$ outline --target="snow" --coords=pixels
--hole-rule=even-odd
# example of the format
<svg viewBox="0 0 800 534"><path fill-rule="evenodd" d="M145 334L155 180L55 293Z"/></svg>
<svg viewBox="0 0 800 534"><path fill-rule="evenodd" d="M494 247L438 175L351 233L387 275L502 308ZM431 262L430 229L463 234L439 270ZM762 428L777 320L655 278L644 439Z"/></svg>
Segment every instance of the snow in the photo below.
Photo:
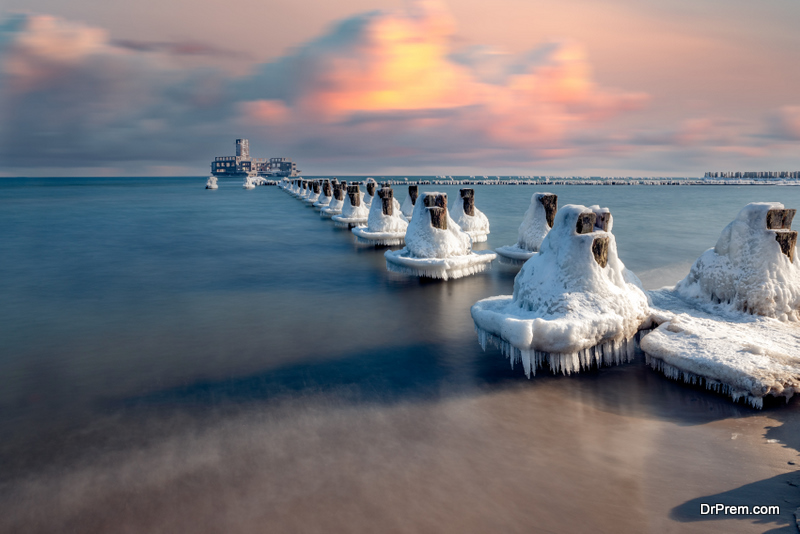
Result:
<svg viewBox="0 0 800 534"><path fill-rule="evenodd" d="M538 252L541 245L551 228L547 220L547 212L543 203L543 199L549 196L556 197L550 193L543 193L537 192L532 195L530 204L524 216L518 231L518 242L513 245L500 247L495 250L503 257L516 261L523 261L532 257Z"/></svg>
<svg viewBox="0 0 800 534"><path fill-rule="evenodd" d="M217 179L218 178L214 176L210 176L207 181L205 188L208 189L218 189Z"/></svg>
<svg viewBox="0 0 800 534"><path fill-rule="evenodd" d="M475 253L471 251L472 239L467 233L462 231L444 207L447 229L434 228L430 212L431 208L425 207L425 198L438 196L446 198L445 193L427 192L420 195L417 202L405 236L405 248L398 251L387 251L385 255L387 262L387 268L391 271L412 275L442 279L457 278L483 271L496 256L493 252Z"/></svg>
<svg viewBox="0 0 800 534"><path fill-rule="evenodd" d="M650 292L654 308L654 320L661 324L642 338L641 347L645 353L647 363L670 378L694 384L699 384L731 397L734 401L742 399L758 409L762 407L764 397L768 395L789 399L800 390L800 326L796 323L750 314L732 309L726 304L716 304L701 310L675 290L664 289Z"/></svg>
<svg viewBox="0 0 800 534"><path fill-rule="evenodd" d="M634 274L627 270L619 258L613 233L594 227L588 233L578 234L576 228L579 219L588 213L594 218L594 209L578 205L566 205L556 214L553 228L542 241L539 253L526 261L515 280L513 295L493 297L479 301L471 309L480 343L485 349L487 342L494 342L514 362L521 359L527 376L535 374L536 368L548 363L551 371L570 374L595 363L609 365L629 361L633 356L637 332L649 317L648 300ZM607 241L607 265L601 266L593 251L594 240Z"/></svg>
<svg viewBox="0 0 800 534"><path fill-rule="evenodd" d="M402 215L400 210L400 206L396 199L392 198L392 215L387 215L383 213L382 199L378 198L374 200L370 208L366 227L361 227L353 228L352 231L356 237L359 243L377 245L403 245L406 231L408 227L408 223ZM379 197L380 193L374 195Z"/></svg>
<svg viewBox="0 0 800 534"><path fill-rule="evenodd" d="M355 201L357 205L352 204L349 191L345 196L341 213L332 217L337 226L345 228L351 228L355 226L363 226L367 224L369 213L369 208L364 204L363 199L364 193L356 188L359 186L355 185L356 197Z"/></svg>
<svg viewBox="0 0 800 534"><path fill-rule="evenodd" d="M693 265L688 276L677 285L676 289L683 297L703 303L725 303L732 309L788 321L800 321L800 258L795 250L793 262L783 253L776 239L776 231L767 229L767 212L772 209L784 209L783 204L775 202L748 204L722 232L714 248L703 253Z"/></svg>
<svg viewBox="0 0 800 534"><path fill-rule="evenodd" d="M464 205L466 200L462 197L455 200L450 211L452 219L460 226L463 231L467 233L472 237L473 243L480 242L485 242L490 231L489 226L489 220L483 212L474 207L474 215L468 215L465 211ZM474 190L470 189L472 195L474 200Z"/></svg>

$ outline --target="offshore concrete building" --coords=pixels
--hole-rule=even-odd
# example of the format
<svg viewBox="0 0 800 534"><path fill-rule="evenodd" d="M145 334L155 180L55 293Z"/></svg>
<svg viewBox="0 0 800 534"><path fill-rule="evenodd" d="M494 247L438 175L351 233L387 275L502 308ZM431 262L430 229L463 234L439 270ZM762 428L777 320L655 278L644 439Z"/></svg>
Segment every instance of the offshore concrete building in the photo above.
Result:
<svg viewBox="0 0 800 534"><path fill-rule="evenodd" d="M211 174L218 177L228 176L233 177L244 177L251 174L256 174L263 177L298 177L301 171L296 168L296 164L290 159L285 157L265 158L251 158L249 150L249 139L236 139L236 155L216 157L211 164Z"/></svg>

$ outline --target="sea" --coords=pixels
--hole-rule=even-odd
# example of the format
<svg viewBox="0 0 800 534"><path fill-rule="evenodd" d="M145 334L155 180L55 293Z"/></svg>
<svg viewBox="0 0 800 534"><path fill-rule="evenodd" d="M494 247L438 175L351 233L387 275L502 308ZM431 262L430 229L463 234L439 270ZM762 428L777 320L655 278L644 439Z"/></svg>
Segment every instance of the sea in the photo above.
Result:
<svg viewBox="0 0 800 534"><path fill-rule="evenodd" d="M495 261L487 272L448 282L388 273L382 248L359 246L352 235L277 187L242 188L240 180L220 180L219 190L204 190L205 177L178 178L96 178L0 179L0 532L320 532L796 532L794 512L800 505L800 402L772 402L760 411L698 387L671 381L647 367L640 353L632 363L565 376L542 370L529 379L495 348L480 349L469 310L480 298L511 293L518 267ZM651 289L676 284L747 202L775 201L800 208L800 186L474 186L475 204L491 221L491 234L477 251L515 243L520 222L534 192L554 192L560 203L610 207L620 259ZM702 504L780 507L771 514L702 514ZM422 185L420 191L445 191L452 202L458 198L458 185ZM402 203L407 188L396 184L395 195Z"/></svg>

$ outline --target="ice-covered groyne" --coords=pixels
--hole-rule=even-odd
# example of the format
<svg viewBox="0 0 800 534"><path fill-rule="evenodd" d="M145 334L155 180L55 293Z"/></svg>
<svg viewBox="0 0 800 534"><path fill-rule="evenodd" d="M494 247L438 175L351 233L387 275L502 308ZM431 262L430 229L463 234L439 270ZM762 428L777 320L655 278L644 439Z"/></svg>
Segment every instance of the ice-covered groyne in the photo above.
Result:
<svg viewBox="0 0 800 534"><path fill-rule="evenodd" d="M215 176L210 176L207 180L206 184L205 189L218 189L217 177Z"/></svg>
<svg viewBox="0 0 800 534"><path fill-rule="evenodd" d="M351 183L347 189L347 195L344 201L341 213L331 217L337 227L348 228L352 228L358 226L366 226L369 214L369 208L364 204L363 199L364 194L360 190L358 183Z"/></svg>
<svg viewBox="0 0 800 534"><path fill-rule="evenodd" d="M612 222L609 211L576 205L566 205L556 214L552 229L542 241L539 253L526 261L515 280L513 295L493 297L478 302L470 308L480 342L484 350L489 342L496 344L512 362L521 361L526 375L535 374L537 368L547 365L552 372L572 373L594 365L608 365L626 362L633 357L637 332L649 317L648 301L639 281L624 265L618 256L615 239L610 231Z"/></svg>
<svg viewBox="0 0 800 534"><path fill-rule="evenodd" d="M486 241L490 230L489 221L485 214L475 207L475 191L471 188L460 189L460 201L455 202L451 210L451 216L456 223L467 233L472 237L473 243Z"/></svg>
<svg viewBox="0 0 800 534"><path fill-rule="evenodd" d="M404 216L409 220L412 218L419 193L418 185L408 185L408 195L404 201L401 207L401 211Z"/></svg>
<svg viewBox="0 0 800 534"><path fill-rule="evenodd" d="M409 224L401 214L399 204L394 198L392 189L387 185L376 192L378 199L374 201L370 208L367 225L366 227L356 227L351 230L356 237L358 242L364 244L392 246L404 244L405 234Z"/></svg>
<svg viewBox="0 0 800 534"><path fill-rule="evenodd" d="M761 407L765 396L791 397L800 388L800 261L796 251L797 232L790 229L795 210L787 210L781 203L750 203L723 231L714 248L703 253L693 265L689 274L671 290L666 289L651 293L654 308L653 317L658 327L644 336L640 344L649 365L673 379L702 384L737 400L741 398L755 407Z"/></svg>
<svg viewBox="0 0 800 534"><path fill-rule="evenodd" d="M405 235L405 248L397 251L386 251L387 269L394 272L424 277L447 279L464 277L485 270L496 256L493 252L476 253L472 251L472 239L467 233L462 231L449 215L447 208L447 197L446 193L426 192L416 204Z"/></svg>
<svg viewBox="0 0 800 534"><path fill-rule="evenodd" d="M524 216L518 231L518 242L513 245L499 247L495 250L499 255L512 263L520 263L526 261L538 252L541 245L553 225L558 203L557 195L537 192L532 195L530 204Z"/></svg>
<svg viewBox="0 0 800 534"><path fill-rule="evenodd" d="M329 205L333 198L333 189L330 180L324 180L321 186L321 191L318 200L312 204L315 209L321 210Z"/></svg>
<svg viewBox="0 0 800 534"><path fill-rule="evenodd" d="M346 182L333 184L333 193L332 198L329 204L321 209L320 214L321 218L330 218L335 215L339 215L342 211L345 197L345 192Z"/></svg>

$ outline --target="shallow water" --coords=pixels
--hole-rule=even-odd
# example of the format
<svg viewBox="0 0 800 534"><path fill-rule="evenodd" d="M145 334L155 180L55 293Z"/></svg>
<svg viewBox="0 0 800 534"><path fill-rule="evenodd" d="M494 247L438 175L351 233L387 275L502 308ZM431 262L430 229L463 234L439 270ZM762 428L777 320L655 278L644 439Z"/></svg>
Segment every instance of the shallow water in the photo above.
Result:
<svg viewBox="0 0 800 534"><path fill-rule="evenodd" d="M0 180L0 347L0 527L3 531L246 532L270 531L551 532L786 531L800 499L793 462L800 448L800 404L793 402L757 412L712 394L668 381L638 362L570 377L541 374L529 381L495 350L480 351L468 310L477 299L511 292L516 269L497 264L487 273L452 282L424 281L387 273L381 249L359 248L351 236L274 186L244 191L239 182L221 182L219 191L203 190L204 178L179 179L108 179ZM534 190L559 194L559 203L598 204L611 208L620 258L651 288L675 284L746 202L779 200L789 207L800 207L800 187L532 186L476 186L476 206L488 215L493 228L484 249L516 242L516 231ZM783 512L771 518L698 516L701 499L734 504L778 504ZM445 190L454 202L458 187L422 186L421 190Z"/></svg>

